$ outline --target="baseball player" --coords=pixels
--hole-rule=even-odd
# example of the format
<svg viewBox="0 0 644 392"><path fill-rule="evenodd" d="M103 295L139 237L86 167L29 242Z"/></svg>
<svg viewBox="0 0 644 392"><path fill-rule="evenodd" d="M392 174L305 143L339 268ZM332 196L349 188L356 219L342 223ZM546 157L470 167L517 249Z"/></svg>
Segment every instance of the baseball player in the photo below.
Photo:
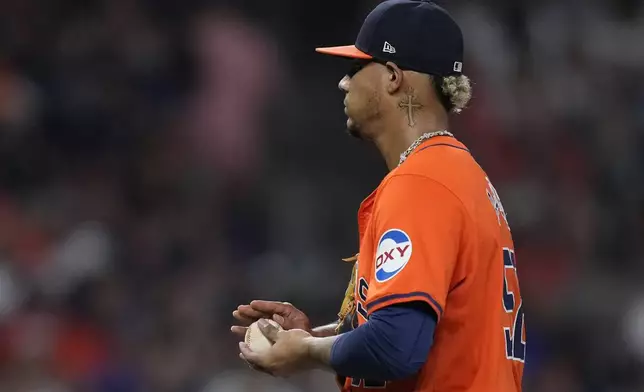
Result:
<svg viewBox="0 0 644 392"><path fill-rule="evenodd" d="M260 320L261 331L275 343L269 351L259 354L240 342L240 356L258 370L280 376L315 367L328 369L336 373L342 391L452 392L520 392L526 351L525 322L517 274L517 262L507 218L496 190L467 148L448 131L448 113L462 111L472 95L469 80L463 73L463 38L460 28L445 10L428 1L390 0L379 4L366 18L354 45L318 48L317 52L351 59L353 67L340 82L350 135L375 143L390 170L377 189L362 202L358 211L359 253L354 259L354 272L337 324L312 330L305 315L288 303L257 301L239 307L234 316L246 323L265 317L278 321L286 330L280 331ZM243 333L243 326L234 326L233 331Z"/></svg>

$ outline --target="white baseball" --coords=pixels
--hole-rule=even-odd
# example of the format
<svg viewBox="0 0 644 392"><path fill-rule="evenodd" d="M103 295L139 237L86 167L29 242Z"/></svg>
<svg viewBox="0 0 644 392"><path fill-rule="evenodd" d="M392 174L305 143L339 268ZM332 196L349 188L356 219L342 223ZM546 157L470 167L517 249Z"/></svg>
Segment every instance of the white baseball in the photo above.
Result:
<svg viewBox="0 0 644 392"><path fill-rule="evenodd" d="M249 346L252 351L259 353L270 349L273 343L269 339L264 336L259 327L257 321L249 326L246 332L245 337L245 343ZM264 319L272 325L278 328L279 331L283 329L278 323L274 321L269 319Z"/></svg>

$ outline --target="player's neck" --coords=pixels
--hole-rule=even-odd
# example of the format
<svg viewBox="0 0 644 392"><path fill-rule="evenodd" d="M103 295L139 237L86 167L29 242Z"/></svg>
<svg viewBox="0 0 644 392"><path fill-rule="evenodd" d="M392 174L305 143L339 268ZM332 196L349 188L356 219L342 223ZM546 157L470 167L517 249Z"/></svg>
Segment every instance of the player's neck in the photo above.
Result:
<svg viewBox="0 0 644 392"><path fill-rule="evenodd" d="M425 114L414 117L414 125L410 127L408 118L397 116L390 121L390 124L382 123L382 132L373 140L376 146L385 160L387 166L390 171L397 167L400 161L400 155L406 150L424 133L442 130L447 130L448 124L447 115L443 116L430 113Z"/></svg>

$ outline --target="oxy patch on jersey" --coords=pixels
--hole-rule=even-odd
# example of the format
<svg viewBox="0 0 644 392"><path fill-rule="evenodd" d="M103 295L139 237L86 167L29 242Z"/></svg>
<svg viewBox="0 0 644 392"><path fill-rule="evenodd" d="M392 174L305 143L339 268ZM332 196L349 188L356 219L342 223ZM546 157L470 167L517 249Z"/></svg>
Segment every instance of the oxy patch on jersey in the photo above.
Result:
<svg viewBox="0 0 644 392"><path fill-rule="evenodd" d="M390 229L383 234L379 241L375 261L375 277L378 282L383 282L388 281L404 269L410 259L412 252L412 242L409 236L403 230L397 229Z"/></svg>

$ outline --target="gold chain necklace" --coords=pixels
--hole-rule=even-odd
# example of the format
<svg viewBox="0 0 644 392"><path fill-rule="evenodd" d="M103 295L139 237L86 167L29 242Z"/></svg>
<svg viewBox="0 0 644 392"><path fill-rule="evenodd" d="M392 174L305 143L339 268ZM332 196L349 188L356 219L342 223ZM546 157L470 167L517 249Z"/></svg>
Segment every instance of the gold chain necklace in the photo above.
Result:
<svg viewBox="0 0 644 392"><path fill-rule="evenodd" d="M445 130L438 131L425 133L413 142L400 156L399 167L408 157L420 144L429 139L439 136L443 136L454 137L453 134Z"/></svg>

